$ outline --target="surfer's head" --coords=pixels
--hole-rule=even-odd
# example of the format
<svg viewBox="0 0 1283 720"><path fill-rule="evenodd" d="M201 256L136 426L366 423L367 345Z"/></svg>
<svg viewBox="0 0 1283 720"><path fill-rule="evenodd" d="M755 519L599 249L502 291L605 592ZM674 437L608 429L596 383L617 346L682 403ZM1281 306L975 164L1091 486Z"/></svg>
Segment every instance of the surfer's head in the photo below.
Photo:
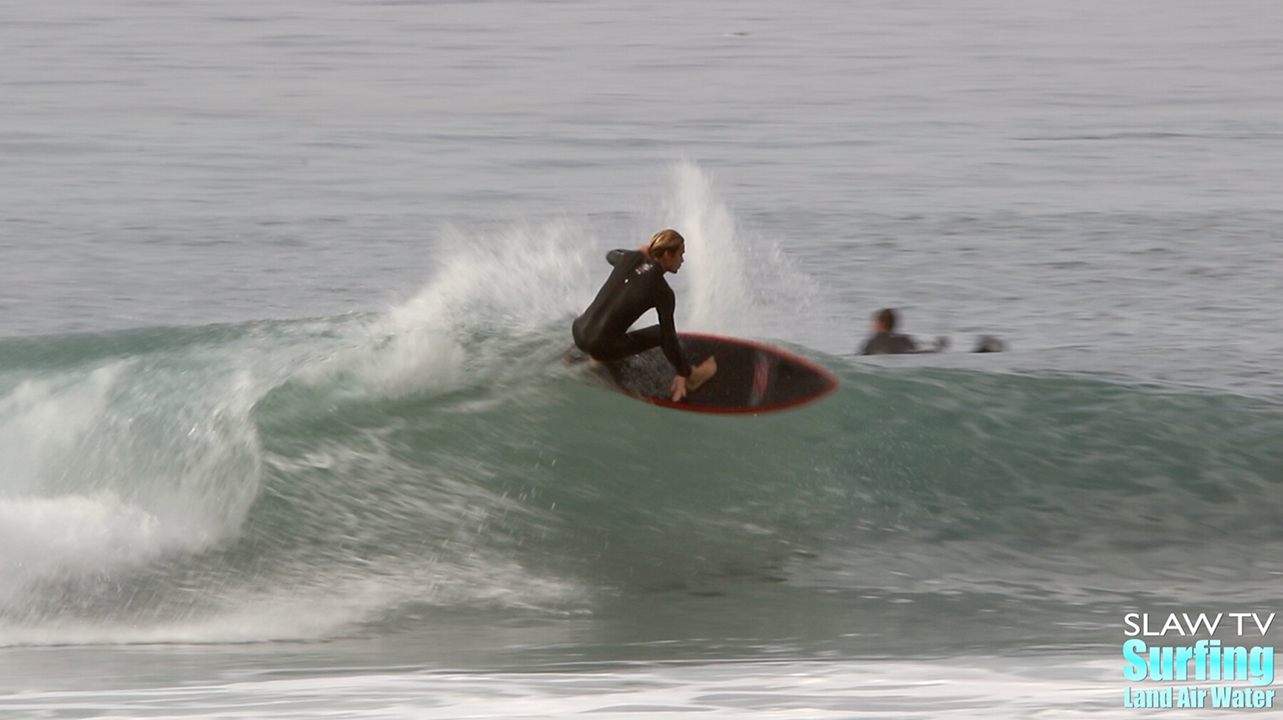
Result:
<svg viewBox="0 0 1283 720"><path fill-rule="evenodd" d="M685 242L683 236L673 229L666 229L654 234L649 244L649 251L650 257L664 267L666 271L675 273L681 267L684 258Z"/></svg>
<svg viewBox="0 0 1283 720"><path fill-rule="evenodd" d="M881 310L875 314L873 324L874 332L879 333L889 333L894 331L897 320L896 312L892 309L888 308Z"/></svg>

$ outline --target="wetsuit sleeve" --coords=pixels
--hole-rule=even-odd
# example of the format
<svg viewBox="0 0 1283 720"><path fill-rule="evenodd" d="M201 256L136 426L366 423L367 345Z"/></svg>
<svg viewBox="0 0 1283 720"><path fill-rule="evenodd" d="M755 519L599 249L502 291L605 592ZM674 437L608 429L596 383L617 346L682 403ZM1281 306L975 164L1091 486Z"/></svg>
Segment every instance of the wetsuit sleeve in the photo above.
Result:
<svg viewBox="0 0 1283 720"><path fill-rule="evenodd" d="M606 257L608 263L614 266L618 266L621 260L623 260L628 256L630 252L636 252L622 249L616 249L609 252Z"/></svg>
<svg viewBox="0 0 1283 720"><path fill-rule="evenodd" d="M674 318L675 306L675 296L670 288L665 285L662 289L656 303L656 309L660 322L662 351L675 369L677 375L688 377L691 373L691 368L684 355L677 337Z"/></svg>

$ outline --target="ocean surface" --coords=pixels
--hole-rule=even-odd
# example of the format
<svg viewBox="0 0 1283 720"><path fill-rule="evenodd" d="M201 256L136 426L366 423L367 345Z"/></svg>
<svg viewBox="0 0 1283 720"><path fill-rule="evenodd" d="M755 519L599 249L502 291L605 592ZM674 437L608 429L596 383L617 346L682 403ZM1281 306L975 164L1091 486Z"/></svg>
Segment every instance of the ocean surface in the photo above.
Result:
<svg viewBox="0 0 1283 720"><path fill-rule="evenodd" d="M673 2L329 0L0 2L0 716L7 718L631 718L1128 718L1161 713L1126 706L1127 690L1168 687L1123 677L1127 614L1226 614L1217 640L1273 647L1283 628L1234 635L1229 614L1283 612L1283 4L1261 1ZM564 361L569 325L607 275L606 250L639 245L664 226L687 236L686 266L674 277L680 328L777 343L834 371L841 389L805 409L754 417L701 416L644 405L596 386ZM903 330L944 353L858 358L873 312L897 307ZM1172 719L1263 711L1170 708ZM984 334L1002 339L1003 353L970 352Z"/></svg>

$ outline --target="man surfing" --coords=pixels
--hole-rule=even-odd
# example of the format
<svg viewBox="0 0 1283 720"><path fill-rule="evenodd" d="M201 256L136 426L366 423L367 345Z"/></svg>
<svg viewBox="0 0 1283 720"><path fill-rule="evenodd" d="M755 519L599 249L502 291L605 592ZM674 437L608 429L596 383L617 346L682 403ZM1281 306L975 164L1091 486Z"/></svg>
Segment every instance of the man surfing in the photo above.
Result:
<svg viewBox="0 0 1283 720"><path fill-rule="evenodd" d="M666 229L655 234L648 244L633 251L619 249L611 251L606 258L615 268L588 309L573 322L572 333L576 346L595 360L603 362L616 361L659 346L676 371L671 388L673 402L678 402L713 376L717 368L715 359L711 356L693 370L686 360L677 337L674 319L675 295L664 278L665 272L677 273L684 261L684 239L676 230ZM631 332L627 329L645 312L652 308L657 311L660 324Z"/></svg>

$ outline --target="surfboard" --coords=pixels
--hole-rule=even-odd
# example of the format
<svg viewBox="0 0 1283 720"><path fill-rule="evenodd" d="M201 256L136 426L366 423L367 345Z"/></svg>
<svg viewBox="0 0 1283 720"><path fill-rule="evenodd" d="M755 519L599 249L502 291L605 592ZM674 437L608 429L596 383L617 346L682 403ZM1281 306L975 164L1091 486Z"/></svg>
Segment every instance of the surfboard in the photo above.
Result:
<svg viewBox="0 0 1283 720"><path fill-rule="evenodd" d="M695 367L709 356L715 356L718 368L715 375L679 402L671 401L670 388L674 370L658 347L620 361L595 365L591 370L609 387L637 399L657 405L683 410L709 413L738 414L768 413L798 407L821 398L838 388L838 380L831 372L811 361L781 349L753 341L703 334L679 333L678 337L688 361Z"/></svg>

